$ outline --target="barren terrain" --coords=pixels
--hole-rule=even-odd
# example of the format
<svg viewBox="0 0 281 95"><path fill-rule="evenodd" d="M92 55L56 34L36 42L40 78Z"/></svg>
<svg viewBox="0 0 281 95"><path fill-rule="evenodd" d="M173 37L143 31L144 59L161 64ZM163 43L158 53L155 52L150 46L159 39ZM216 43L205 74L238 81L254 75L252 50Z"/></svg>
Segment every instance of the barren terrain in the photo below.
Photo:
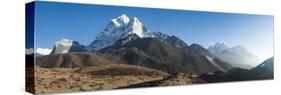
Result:
<svg viewBox="0 0 281 95"><path fill-rule="evenodd" d="M135 84L152 81L159 80L160 80L167 76L168 74L163 72L151 69L141 67L125 65L117 64L113 64L109 65L109 64L104 65L100 64L102 65L97 65L95 66L77 69L55 68L49 69L37 67L35 69L35 93L51 93L72 92L81 91L100 90L104 90L113 89L130 85Z"/></svg>

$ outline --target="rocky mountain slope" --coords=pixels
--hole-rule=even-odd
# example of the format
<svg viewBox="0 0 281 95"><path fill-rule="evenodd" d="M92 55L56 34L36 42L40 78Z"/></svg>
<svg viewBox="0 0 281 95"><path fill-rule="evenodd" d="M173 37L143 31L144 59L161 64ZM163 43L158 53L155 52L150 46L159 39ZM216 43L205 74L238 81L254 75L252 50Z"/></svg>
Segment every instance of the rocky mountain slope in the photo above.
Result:
<svg viewBox="0 0 281 95"><path fill-rule="evenodd" d="M127 64L133 64L152 68L164 71L169 73L188 72L199 73L197 74L203 73L220 70L226 71L231 69L232 67L231 65L216 58L205 49L199 45L195 44L193 44L189 47L187 46L183 48L179 48L175 45L167 44L163 42L160 40L152 38L138 38L130 41L124 44L120 44L123 40L118 41L113 45L109 47L102 49L98 52L111 55L117 56ZM208 59L208 58L212 58L213 59Z"/></svg>
<svg viewBox="0 0 281 95"><path fill-rule="evenodd" d="M97 64L114 64L119 63L113 58L115 57L111 57L101 54L90 53L84 52L74 52L76 53L60 54L48 55L40 57L38 57L36 61L36 65L41 67L48 68L78 68L86 66L91 66Z"/></svg>
<svg viewBox="0 0 281 95"><path fill-rule="evenodd" d="M259 65L254 68L249 70L245 69L238 68L234 68L227 72L217 72L205 74L200 75L200 77L199 78L207 82L221 82L238 81L252 80L256 80L273 79L274 77L274 72L273 68L274 60L273 58L270 58L268 59Z"/></svg>

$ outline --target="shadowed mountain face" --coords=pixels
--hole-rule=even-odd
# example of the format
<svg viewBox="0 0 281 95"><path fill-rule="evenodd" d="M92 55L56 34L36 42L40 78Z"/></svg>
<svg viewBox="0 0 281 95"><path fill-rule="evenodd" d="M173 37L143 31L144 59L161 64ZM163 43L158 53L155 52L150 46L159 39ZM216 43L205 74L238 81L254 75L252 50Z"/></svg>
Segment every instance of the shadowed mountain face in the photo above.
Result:
<svg viewBox="0 0 281 95"><path fill-rule="evenodd" d="M126 41L126 38L118 41L113 45L109 47L102 49L98 52L107 54L120 57L120 59L126 63L127 64L132 64L136 65L143 66L160 70L167 72L171 74L173 73L184 72L190 72L199 74L209 72L220 70L222 69L226 71L232 68L229 64L222 61L221 61L213 56L205 49L199 45L194 44L188 47L189 46L187 46L183 48L179 48L175 45L169 44L166 43L161 40L153 38L143 38L129 39L131 40L128 42L124 43L122 42ZM211 60L207 58L208 57L212 58Z"/></svg>
<svg viewBox="0 0 281 95"><path fill-rule="evenodd" d="M207 82L221 82L236 81L253 80L274 79L273 64L273 58L270 58L254 68L250 70L238 68L234 68L227 72L218 72L206 74L202 74L199 78Z"/></svg>
<svg viewBox="0 0 281 95"><path fill-rule="evenodd" d="M130 37L122 39L118 41L113 45L109 47L102 49L96 53L79 53L55 54L48 55L46 56L38 57L36 64L41 67L48 68L76 68L88 66L91 66L95 64L114 63L122 63L147 67L163 71L171 74L175 73L184 72L184 73L189 72L199 74L210 72L219 71L226 71L231 70L232 66L216 58L205 49L197 44L193 44L190 46L182 47L177 47L183 45L182 43L178 43L181 45L175 45L175 43L180 41L163 41L162 39L152 38L140 38L135 35L131 35Z"/></svg>
<svg viewBox="0 0 281 95"><path fill-rule="evenodd" d="M273 65L274 61L274 58L273 57L265 61L261 64L251 70L253 74L254 73L255 75L259 75L256 77L263 79L273 79L274 73L274 67L273 69L274 65L273 67L274 63Z"/></svg>

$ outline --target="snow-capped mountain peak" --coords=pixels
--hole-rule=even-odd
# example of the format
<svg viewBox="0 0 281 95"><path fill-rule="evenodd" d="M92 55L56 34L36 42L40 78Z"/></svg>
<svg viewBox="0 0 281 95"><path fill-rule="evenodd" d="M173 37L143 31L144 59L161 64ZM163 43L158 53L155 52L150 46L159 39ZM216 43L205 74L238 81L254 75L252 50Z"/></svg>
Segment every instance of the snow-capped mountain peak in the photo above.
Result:
<svg viewBox="0 0 281 95"><path fill-rule="evenodd" d="M216 53L221 52L225 50L229 49L229 48L226 44L222 42L222 43L217 42L215 45L209 47L208 50L212 53Z"/></svg>
<svg viewBox="0 0 281 95"><path fill-rule="evenodd" d="M223 43L217 43L214 45L209 47L208 50L209 51L216 56L226 62L230 63L232 66L247 69L253 68L255 66L259 63L260 63L260 59L245 48L244 46L240 45L232 47L229 47Z"/></svg>
<svg viewBox="0 0 281 95"><path fill-rule="evenodd" d="M76 41L75 41L68 39L62 39L62 40L55 42L55 45L51 53L52 54L61 54L73 52L78 52L85 51L85 46L84 46L80 44Z"/></svg>
<svg viewBox="0 0 281 95"><path fill-rule="evenodd" d="M138 19L137 17L133 17L133 19L132 17L125 31L128 31L128 34L135 34L142 38L142 37L146 36L145 35L148 31L144 26Z"/></svg>
<svg viewBox="0 0 281 95"><path fill-rule="evenodd" d="M73 40L63 38L62 40L55 42L56 47L57 46L61 45L62 46L68 46L72 45L73 41Z"/></svg>
<svg viewBox="0 0 281 95"><path fill-rule="evenodd" d="M223 42L219 43L221 42L217 42L214 46L216 47L227 48L227 45Z"/></svg>
<svg viewBox="0 0 281 95"><path fill-rule="evenodd" d="M87 50L92 51L96 51L98 50L114 44L116 41L127 36L131 34L135 34L141 38L145 36L145 35L148 31L144 26L139 20L137 17L129 18L127 15L123 14L122 15L118 17L111 20L111 21L103 31L97 35L95 39L87 48Z"/></svg>
<svg viewBox="0 0 281 95"><path fill-rule="evenodd" d="M111 20L112 23L114 23L114 25L118 26L127 25L128 24L130 20L129 17L128 18L126 14L122 14L122 15L118 17Z"/></svg>
<svg viewBox="0 0 281 95"><path fill-rule="evenodd" d="M38 48L36 49L36 53L37 53L41 55L49 55L51 53L52 49L46 48Z"/></svg>
<svg viewBox="0 0 281 95"><path fill-rule="evenodd" d="M230 48L233 52L239 52L243 51L244 52L248 52L248 50L244 47L240 45Z"/></svg>
<svg viewBox="0 0 281 95"><path fill-rule="evenodd" d="M62 40L55 42L55 44L54 48L53 53L58 54L68 53L68 52L70 49L73 43L73 40L67 39L62 39Z"/></svg>
<svg viewBox="0 0 281 95"><path fill-rule="evenodd" d="M133 17L131 21L132 24L137 25L141 24L142 26L142 24L137 17Z"/></svg>

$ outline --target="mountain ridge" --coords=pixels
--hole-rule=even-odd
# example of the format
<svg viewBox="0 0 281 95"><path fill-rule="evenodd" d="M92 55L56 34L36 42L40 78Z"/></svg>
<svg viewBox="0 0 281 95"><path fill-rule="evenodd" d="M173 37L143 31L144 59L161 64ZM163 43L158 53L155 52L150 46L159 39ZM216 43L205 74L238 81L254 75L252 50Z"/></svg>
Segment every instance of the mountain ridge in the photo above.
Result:
<svg viewBox="0 0 281 95"><path fill-rule="evenodd" d="M196 73L198 74L216 71L223 71L225 72L231 69L233 67L231 65L217 58L206 49L198 44L192 44L189 46L182 40L174 35L170 35L159 32L150 32L137 17L130 18L123 14L120 16L111 20L104 30L98 34L95 40L88 46L82 45L76 41L68 39L63 39L60 41L56 42L53 50L51 54L56 54L39 58L38 64L42 66L51 67L71 67L69 68L91 65L93 65L86 60L81 60L92 53L94 57L88 57L95 59L100 58L99 54L103 54L112 57L117 58L119 63L131 64L155 69L170 73L170 74L182 72L184 73L189 72ZM49 65L47 60L51 58L57 59L58 60L53 60ZM97 61L92 63L98 63Z"/></svg>
<svg viewBox="0 0 281 95"><path fill-rule="evenodd" d="M135 39L128 42L124 44L119 44L123 41L121 39L120 41L113 45L106 48L102 49L98 52L105 54L108 54L120 57L120 59L125 61L128 64L132 64L149 67L171 73L185 72L202 73L203 73L216 70L220 70L219 68L224 68L226 72L228 70L232 67L232 66L216 58L215 57L214 63L220 67L214 66L215 65L211 61L206 58L206 56L214 57L205 49L199 45L191 45L189 50L189 48L188 47L184 48L179 48L173 45L169 44L167 44L158 39L152 38L138 38L140 39ZM195 51L197 52L192 52Z"/></svg>
<svg viewBox="0 0 281 95"><path fill-rule="evenodd" d="M253 80L257 80L272 79L274 78L274 69L273 71L274 58L272 57L264 61L257 66L249 70L248 69L238 68L236 67L232 69L227 72L216 72L205 74L200 75L199 77L203 80L210 83L219 82L239 81Z"/></svg>
<svg viewBox="0 0 281 95"><path fill-rule="evenodd" d="M102 32L98 33L96 37L88 46L80 44L79 42L69 39L63 39L59 41L56 42L51 53L52 54L63 54L73 52L84 52L82 51L90 52L94 52L112 45L119 40L126 38L128 40L123 42L124 43L129 41L134 38L130 38L133 34L133 36L137 36L137 38L155 38L160 40L168 44L174 45L180 48L183 48L188 46L184 41L177 37L173 35L169 35L159 32L150 32L137 17L129 18L127 15L123 14L122 15L118 17L111 20Z"/></svg>

